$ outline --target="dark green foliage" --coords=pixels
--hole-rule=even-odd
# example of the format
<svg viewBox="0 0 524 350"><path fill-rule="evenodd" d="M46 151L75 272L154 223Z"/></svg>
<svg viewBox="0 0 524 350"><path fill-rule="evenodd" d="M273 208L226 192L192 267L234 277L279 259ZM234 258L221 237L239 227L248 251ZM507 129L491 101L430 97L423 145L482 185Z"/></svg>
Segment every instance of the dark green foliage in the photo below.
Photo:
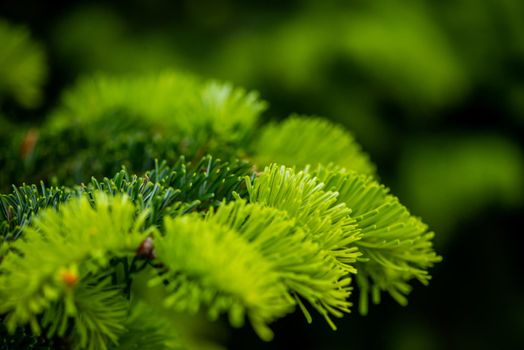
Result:
<svg viewBox="0 0 524 350"><path fill-rule="evenodd" d="M216 206L224 199L229 200L233 198L233 192L242 194L247 191L242 178L253 174L249 164L242 161L224 162L207 155L195 164L188 162L182 157L171 167L165 162L160 163L152 170L147 172L142 176L131 175L127 170L121 170L114 177L98 180L94 178L88 183L73 187L65 187L47 186L42 183L38 186L34 185L25 185L18 187L14 187L11 194L0 194L0 238L7 240L15 240L19 235L23 227L28 223L30 218L40 210L49 207L58 209L60 204L73 197L77 197L87 194L91 199L95 192L99 191L113 195L120 193L128 195L138 206L142 210L149 209L150 213L148 220L149 225L159 225L164 215L168 214L184 213L195 210L206 210L211 206Z"/></svg>
<svg viewBox="0 0 524 350"><path fill-rule="evenodd" d="M130 125L124 124L125 116L115 116L110 118L112 125L95 124L86 129L81 125L71 125L59 130L52 130L45 128L41 130L33 129L27 131L15 138L11 138L11 143L3 147L19 150L16 154L5 152L0 155L0 163L3 163L3 171L0 181L0 188L6 191L11 184L32 183L42 180L58 185L72 185L89 181L91 177L100 178L114 174L124 167L132 173L142 174L154 167L156 158L174 164L183 154L188 159L198 160L210 150L205 147L199 147L174 136L157 134L146 129L140 130L139 124L130 131ZM235 151L226 147L213 153L228 160ZM123 123L116 123L119 118Z"/></svg>
<svg viewBox="0 0 524 350"><path fill-rule="evenodd" d="M124 166L131 172L141 174L154 167L155 158L174 163L182 155L195 162L208 153L227 160L241 155L260 114L266 107L265 101L259 100L256 92L249 92L226 83L199 80L189 75L167 71L160 74L150 74L134 77L117 77L99 76L82 80L64 95L62 104L50 117L42 127L18 131L17 136L7 138L5 147L12 151L0 153L0 163L3 167L0 183L0 190L5 191L14 183L46 181L58 185L72 185L87 181L92 177L110 176Z"/></svg>
<svg viewBox="0 0 524 350"><path fill-rule="evenodd" d="M8 333L2 317L0 325L0 349L3 350L25 349L30 350L47 350L60 349L60 341L56 342L43 336L35 336L28 327L18 327L14 333Z"/></svg>

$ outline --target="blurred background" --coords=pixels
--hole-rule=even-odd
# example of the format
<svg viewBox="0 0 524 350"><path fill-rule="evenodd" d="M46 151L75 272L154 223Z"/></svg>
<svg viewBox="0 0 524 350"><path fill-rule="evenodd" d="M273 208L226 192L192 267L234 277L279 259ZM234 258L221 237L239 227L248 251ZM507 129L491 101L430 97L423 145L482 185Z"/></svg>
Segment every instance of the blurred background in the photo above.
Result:
<svg viewBox="0 0 524 350"><path fill-rule="evenodd" d="M221 0L151 1L72 1L2 0L0 6L0 130L3 123L37 125L57 102L61 92L80 76L94 72L127 73L157 71L168 68L191 71L207 78L220 78L259 92L271 104L266 119L281 119L293 112L326 117L349 128L377 165L380 178L417 215L421 216L436 232L436 250L445 258L434 270L430 287L416 286L405 309L387 298L364 318L356 313L339 321L339 331L333 332L319 318L309 327L299 313L275 323L276 340L264 344L247 328L233 332L228 344L231 349L513 349L524 348L524 254L521 249L524 200L524 1L520 0L386 0L260 1ZM9 62L9 52L21 47L2 34L8 23L32 41L25 61Z"/></svg>

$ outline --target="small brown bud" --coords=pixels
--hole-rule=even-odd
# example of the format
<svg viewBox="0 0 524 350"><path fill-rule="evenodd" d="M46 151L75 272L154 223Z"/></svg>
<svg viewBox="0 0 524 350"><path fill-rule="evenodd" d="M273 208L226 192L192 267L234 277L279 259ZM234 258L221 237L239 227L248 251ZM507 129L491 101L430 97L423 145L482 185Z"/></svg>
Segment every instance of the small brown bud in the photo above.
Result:
<svg viewBox="0 0 524 350"><path fill-rule="evenodd" d="M136 256L146 258L151 260L156 258L156 256L154 248L154 243L152 237L147 237L141 244L138 248L136 252Z"/></svg>

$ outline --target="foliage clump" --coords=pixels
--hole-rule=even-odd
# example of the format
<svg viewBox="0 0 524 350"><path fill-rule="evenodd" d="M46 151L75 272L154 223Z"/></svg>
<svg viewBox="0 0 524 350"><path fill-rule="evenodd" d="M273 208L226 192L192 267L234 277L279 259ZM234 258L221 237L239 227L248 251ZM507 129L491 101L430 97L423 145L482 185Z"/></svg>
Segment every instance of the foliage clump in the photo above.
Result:
<svg viewBox="0 0 524 350"><path fill-rule="evenodd" d="M130 76L99 76L85 78L64 93L62 102L39 129L24 130L13 127L3 147L11 151L0 155L2 168L0 203L0 290L1 348L11 349L14 343L27 348L124 349L144 347L157 349L202 348L188 319L207 320L205 328L226 320L233 327L243 327L247 321L264 341L273 338L271 323L299 309L310 323L317 312L335 330L335 320L350 312L354 279L359 290L361 314L368 311L368 292L378 304L381 291L386 291L404 306L412 279L428 284L428 268L440 260L432 248L432 233L375 179L375 167L348 131L321 118L293 116L279 124L262 122L260 116L267 106L256 94L223 82L205 81L187 74L168 72Z"/></svg>

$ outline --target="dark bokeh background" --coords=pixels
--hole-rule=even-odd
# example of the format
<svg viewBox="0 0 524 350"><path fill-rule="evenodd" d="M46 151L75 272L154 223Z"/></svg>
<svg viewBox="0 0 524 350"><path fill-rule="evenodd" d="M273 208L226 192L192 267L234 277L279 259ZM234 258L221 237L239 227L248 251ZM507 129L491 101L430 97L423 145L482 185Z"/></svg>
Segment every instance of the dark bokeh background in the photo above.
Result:
<svg viewBox="0 0 524 350"><path fill-rule="evenodd" d="M28 28L32 37L44 50L48 69L41 102L27 103L25 108L10 97L1 99L1 115L17 123L39 123L58 102L61 91L73 83L78 76L100 71L118 74L160 70L168 68L188 70L206 77L221 78L258 91L272 104L266 118L283 118L293 112L325 116L349 128L378 165L380 177L414 213L423 217L437 233L436 247L445 260L433 270L434 279L429 287L416 286L406 309L386 298L365 317L354 314L339 321L339 331L333 332L318 318L310 327L298 313L275 324L276 338L272 343L261 343L249 328L234 332L229 345L232 349L496 349L524 349L524 282L521 237L524 200L524 2L520 0L288 1L193 0L179 1L55 1L3 0L0 4L0 19Z"/></svg>

